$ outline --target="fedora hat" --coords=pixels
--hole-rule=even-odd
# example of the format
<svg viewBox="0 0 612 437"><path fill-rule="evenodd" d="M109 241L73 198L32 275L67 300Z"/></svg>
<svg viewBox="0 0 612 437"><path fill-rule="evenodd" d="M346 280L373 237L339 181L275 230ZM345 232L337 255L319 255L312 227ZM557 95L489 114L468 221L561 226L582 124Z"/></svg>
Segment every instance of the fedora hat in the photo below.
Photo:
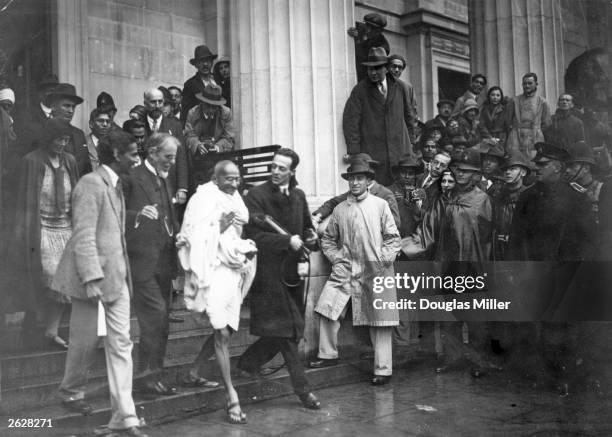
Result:
<svg viewBox="0 0 612 437"><path fill-rule="evenodd" d="M76 94L76 89L74 85L67 83L58 83L55 87L47 96L46 100L50 103L62 98L68 98L73 100L76 105L80 104L85 100Z"/></svg>
<svg viewBox="0 0 612 437"><path fill-rule="evenodd" d="M218 56L217 54L213 54L210 50L206 45L200 45L195 48L194 52L194 56L189 62L194 66L196 62L201 59L212 58L212 60L216 59Z"/></svg>
<svg viewBox="0 0 612 437"><path fill-rule="evenodd" d="M346 172L341 174L341 177L347 181L351 175L364 174L374 179L375 173L370 167L367 161L363 160L354 160L348 168Z"/></svg>
<svg viewBox="0 0 612 437"><path fill-rule="evenodd" d="M453 107L455 106L455 102L449 99L442 99L438 101L436 105L439 109L442 105L447 104Z"/></svg>
<svg viewBox="0 0 612 437"><path fill-rule="evenodd" d="M206 85L203 91L195 95L196 98L201 101L213 105L220 106L225 104L226 100L222 96L222 89L218 86L210 85Z"/></svg>
<svg viewBox="0 0 612 437"><path fill-rule="evenodd" d="M375 66L386 65L388 62L388 58L385 49L382 47L372 47L369 51L367 61L363 62L362 61L362 65L367 66Z"/></svg>
<svg viewBox="0 0 612 437"><path fill-rule="evenodd" d="M371 167L375 168L376 167L380 164L379 161L372 159L370 155L366 153L356 153L358 154L351 155L349 159L349 163L352 163L356 161L363 161L367 162L370 166Z"/></svg>

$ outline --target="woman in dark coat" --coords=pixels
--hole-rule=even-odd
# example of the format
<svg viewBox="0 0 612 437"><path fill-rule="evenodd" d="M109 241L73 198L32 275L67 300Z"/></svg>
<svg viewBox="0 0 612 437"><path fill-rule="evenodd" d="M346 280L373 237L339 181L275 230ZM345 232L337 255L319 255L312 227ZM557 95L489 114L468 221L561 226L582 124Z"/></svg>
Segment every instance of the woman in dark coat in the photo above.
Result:
<svg viewBox="0 0 612 437"><path fill-rule="evenodd" d="M78 179L77 163L72 155L63 151L70 141L72 132L69 124L61 119L50 119L45 123L42 133L40 148L26 155L22 160L18 192L16 230L15 234L19 250L16 259L19 263L21 274L16 288L28 314L24 323L26 332L34 327L36 320L34 314L43 310L43 317L45 321L45 338L54 346L64 348L68 345L58 334L59 323L68 299L62 295L53 291L49 287L66 243L70 237L72 228L70 195Z"/></svg>
<svg viewBox="0 0 612 437"><path fill-rule="evenodd" d="M499 86L493 86L488 91L486 100L481 109L480 116L480 123L479 128L483 139L489 139L493 144L501 146L505 150L507 136L511 126L508 117L508 113L506 105L506 101L503 92Z"/></svg>

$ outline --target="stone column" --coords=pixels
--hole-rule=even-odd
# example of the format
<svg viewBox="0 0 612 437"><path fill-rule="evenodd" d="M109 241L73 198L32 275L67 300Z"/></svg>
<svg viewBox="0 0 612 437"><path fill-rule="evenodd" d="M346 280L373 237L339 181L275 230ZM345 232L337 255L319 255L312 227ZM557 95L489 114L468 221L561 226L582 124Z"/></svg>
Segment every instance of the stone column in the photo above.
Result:
<svg viewBox="0 0 612 437"><path fill-rule="evenodd" d="M236 123L240 131L240 147L244 148L276 144L292 148L300 155L301 161L297 173L297 179L311 202L315 204L337 193L345 188L340 179L341 158L346 152L341 122L344 105L356 81L354 67L354 44L345 31L354 23L354 2L350 0L232 0L230 7L230 36L231 42L233 106Z"/></svg>
<svg viewBox="0 0 612 437"><path fill-rule="evenodd" d="M560 0L469 0L469 27L471 48L470 52L472 73L481 72L486 75L490 86L498 84L509 97L522 93L521 78L526 72L535 72L539 80L539 93L555 107L557 96L564 90L564 64L563 35Z"/></svg>

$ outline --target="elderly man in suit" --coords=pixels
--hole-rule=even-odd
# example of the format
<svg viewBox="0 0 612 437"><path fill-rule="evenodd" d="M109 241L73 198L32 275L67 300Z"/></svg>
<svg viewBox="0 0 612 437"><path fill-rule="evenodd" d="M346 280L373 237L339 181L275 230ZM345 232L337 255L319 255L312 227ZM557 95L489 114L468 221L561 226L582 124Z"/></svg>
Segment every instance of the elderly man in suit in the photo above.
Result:
<svg viewBox="0 0 612 437"><path fill-rule="evenodd" d="M20 155L24 155L38 148L39 142L39 136L44 124L51 116L51 109L48 102L48 94L59 84L58 77L54 74L47 74L37 86L38 104L37 106L29 110L26 118L23 122L18 124L17 128L22 150Z"/></svg>
<svg viewBox="0 0 612 437"><path fill-rule="evenodd" d="M144 104L146 111L145 127L147 138L155 133L167 133L177 138L179 142L176 158L176 163L171 169L169 177L172 181L176 190L172 195L175 196L177 204L185 204L187 200L187 194L189 187L189 175L190 161L185 149L182 125L178 120L173 117L165 117L162 112L165 100L163 92L157 88L152 88L144 92Z"/></svg>
<svg viewBox="0 0 612 437"><path fill-rule="evenodd" d="M84 399L88 371L95 357L98 343L98 327L96 321L102 306L107 332L104 341L112 414L108 427L122 435L144 436L138 428L139 422L132 397L132 343L130 337L130 307L131 283L124 231L125 207L121 188L120 175L127 173L137 160L137 148L134 140L128 133L114 132L99 143L100 168L80 179L73 193L73 232L59 265L51 287L73 298L70 326L71 335L64 377L59 390L64 406L85 415L91 414L92 408Z"/></svg>
<svg viewBox="0 0 612 437"><path fill-rule="evenodd" d="M175 162L179 141L168 133L155 133L147 141L147 157L142 165L136 167L126 180L125 189L127 211L126 230L126 238L134 285L134 306L140 327L139 367L138 373L146 377L140 382L141 390L150 394L169 395L176 393L176 388L162 382L161 375L169 330L169 312L171 293L171 280L176 274L176 255L174 237L178 228L171 200L174 189L168 175Z"/></svg>
<svg viewBox="0 0 612 437"><path fill-rule="evenodd" d="M196 98L196 94L203 92L206 86L218 86L214 79L212 68L214 60L219 56L217 54L213 54L209 48L205 45L200 45L195 48L194 53L194 57L189 61L197 70L196 74L184 83L182 95L182 102L181 123L185 124L189 110L201 102Z"/></svg>

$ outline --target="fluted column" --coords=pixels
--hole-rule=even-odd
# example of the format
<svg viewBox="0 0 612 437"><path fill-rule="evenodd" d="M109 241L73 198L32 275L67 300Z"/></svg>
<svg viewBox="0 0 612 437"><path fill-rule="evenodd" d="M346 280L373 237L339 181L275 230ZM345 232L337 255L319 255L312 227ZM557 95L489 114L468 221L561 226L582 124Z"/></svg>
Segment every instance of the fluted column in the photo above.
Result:
<svg viewBox="0 0 612 437"><path fill-rule="evenodd" d="M354 21L354 5L352 0L232 0L230 9L232 68L233 109L240 132L239 142L241 148L278 144L292 148L300 155L301 161L297 174L298 181L312 203L316 203L344 189L340 184L341 157L346 151L341 125L342 111L352 88L356 83L354 67L354 47L352 39L347 36L346 30Z"/></svg>
<svg viewBox="0 0 612 437"><path fill-rule="evenodd" d="M471 50L471 72L483 72L488 78L489 86L498 85L510 96L521 93L521 78L527 71L538 74L540 94L553 104L563 89L564 62L563 35L560 0L469 0L469 26Z"/></svg>

